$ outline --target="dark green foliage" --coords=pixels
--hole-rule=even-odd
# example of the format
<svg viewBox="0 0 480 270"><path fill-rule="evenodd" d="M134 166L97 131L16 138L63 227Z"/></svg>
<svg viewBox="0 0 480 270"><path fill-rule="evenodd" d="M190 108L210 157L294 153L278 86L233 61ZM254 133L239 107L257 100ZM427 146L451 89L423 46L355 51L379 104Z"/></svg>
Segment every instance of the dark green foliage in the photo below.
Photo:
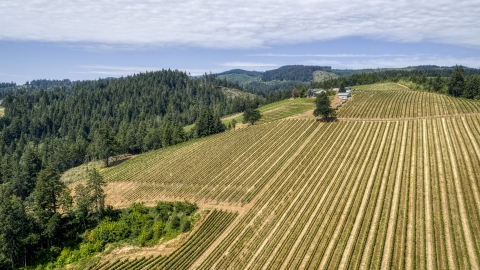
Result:
<svg viewBox="0 0 480 270"><path fill-rule="evenodd" d="M75 188L75 196L74 198L76 203L75 205L74 214L76 221L76 223L81 224L84 230L88 229L87 228L87 224L89 223L88 217L89 218L90 211L91 207L91 196L90 192L85 185L81 184L78 184Z"/></svg>
<svg viewBox="0 0 480 270"><path fill-rule="evenodd" d="M102 216L105 206L105 195L102 187L106 185L106 183L96 169L94 168L87 182L87 188L90 192L90 198L94 212L98 222Z"/></svg>
<svg viewBox="0 0 480 270"><path fill-rule="evenodd" d="M480 76L478 75L474 75L467 77L465 83L465 88L462 95L463 97L471 99L475 98L476 99L480 99Z"/></svg>
<svg viewBox="0 0 480 270"><path fill-rule="evenodd" d="M182 227L182 232L186 232L190 230L191 226L191 224L190 220L186 220Z"/></svg>
<svg viewBox="0 0 480 270"><path fill-rule="evenodd" d="M447 94L450 95L457 97L461 96L465 86L465 81L463 73L463 67L461 66L456 66L453 72L450 77L448 85Z"/></svg>
<svg viewBox="0 0 480 270"><path fill-rule="evenodd" d="M239 74L251 76L255 77L256 76L262 76L263 73L262 72L254 71L250 71L239 69L234 69L232 70L231 70L223 72L216 74L219 76L224 75L235 74Z"/></svg>
<svg viewBox="0 0 480 270"><path fill-rule="evenodd" d="M249 123L252 125L261 118L261 115L259 110L255 109L246 109L243 115L243 123Z"/></svg>
<svg viewBox="0 0 480 270"><path fill-rule="evenodd" d="M63 248L69 252L62 252L62 254L56 261L55 265L58 267L62 266L65 262L70 262L74 259L78 259L88 257L97 252L102 251L107 243L111 243L125 241L135 244L141 245L156 244L161 237L172 238L179 234L190 230L193 215L198 208L196 204L192 204L187 202L159 202L156 207L146 207L142 204L138 203L134 203L128 208L122 211L120 215L116 220L108 216L104 219L95 227L84 234L83 240L75 250L70 247ZM166 219L159 213L169 213Z"/></svg>
<svg viewBox="0 0 480 270"><path fill-rule="evenodd" d="M322 93L317 95L316 96L316 108L314 111L314 116L322 116L325 121L329 121L331 118L335 116L335 111L330 106L330 101L327 94L326 93Z"/></svg>
<svg viewBox="0 0 480 270"><path fill-rule="evenodd" d="M88 151L91 155L93 157L103 160L107 168L109 164L109 158L118 152L118 144L113 135L110 127L106 124L101 128L94 133L94 137L92 142L89 146Z"/></svg>
<svg viewBox="0 0 480 270"><path fill-rule="evenodd" d="M180 226L180 218L178 216L174 216L172 219L171 224L171 228L174 229L174 230L179 228Z"/></svg>
<svg viewBox="0 0 480 270"><path fill-rule="evenodd" d="M255 94L260 95L268 99L269 94L273 92L291 92L292 89L300 85L306 86L310 83L299 81L282 81L274 80L276 81L260 82L255 81L247 83L243 85L245 91ZM286 98L290 98L289 94Z"/></svg>
<svg viewBox="0 0 480 270"><path fill-rule="evenodd" d="M33 196L33 215L39 230L40 239L45 241L46 246L50 248L53 244L53 241L60 227L61 216L58 212L61 206L61 198L62 192L65 186L60 180L60 174L56 169L50 166L48 166L39 172L38 175L35 188L32 194Z"/></svg>
<svg viewBox="0 0 480 270"><path fill-rule="evenodd" d="M214 115L211 110L207 106L201 110L201 114L195 123L195 127L194 129L196 137L203 137L222 132L226 130L226 126L222 123L219 115Z"/></svg>
<svg viewBox="0 0 480 270"><path fill-rule="evenodd" d="M339 89L339 92L346 92L345 89L346 86L344 81L342 80L341 79L339 86L338 85Z"/></svg>
<svg viewBox="0 0 480 270"><path fill-rule="evenodd" d="M0 269L8 269L23 266L27 263L26 258L26 249L32 237L30 234L31 231L29 219L26 213L25 208L21 200L14 195L12 195L10 190L6 186L0 185Z"/></svg>
<svg viewBox="0 0 480 270"><path fill-rule="evenodd" d="M62 191L65 186L60 180L60 175L58 171L54 168L48 165L45 169L41 170L38 174L34 192L33 193L33 197L35 208L39 211L45 212L49 216L50 216L56 213L60 206L59 202L60 196Z"/></svg>
<svg viewBox="0 0 480 270"><path fill-rule="evenodd" d="M18 165L27 145L35 150L37 156L41 162L41 166L51 165L59 171L63 171L95 158L102 159L108 164L108 157L120 153L128 153L135 154L183 142L194 135L184 133L183 126L193 123L202 116L202 110L207 107L215 117L242 111L246 108L257 107L266 100L259 97L255 99L245 97L227 98L221 87L241 88L238 84L218 79L213 75L207 75L197 79L190 79L187 74L177 71L164 70L145 73L118 79L104 79L71 83L60 81L40 81L20 87L6 83L4 89L19 88L4 97L2 104L5 109L5 116L0 118L0 153L3 157L8 154L9 171L0 182L11 182L20 179ZM26 198L31 188L27 180L18 180L16 189L22 198ZM221 132L223 126L217 125L214 132ZM20 89L37 89L34 91L24 91ZM47 91L38 87L52 88Z"/></svg>

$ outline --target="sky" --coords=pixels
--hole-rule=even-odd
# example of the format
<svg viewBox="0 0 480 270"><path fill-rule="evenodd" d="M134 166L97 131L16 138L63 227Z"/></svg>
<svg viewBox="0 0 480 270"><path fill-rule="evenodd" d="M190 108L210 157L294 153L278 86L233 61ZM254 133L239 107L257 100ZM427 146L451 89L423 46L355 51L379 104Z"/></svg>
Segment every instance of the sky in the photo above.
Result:
<svg viewBox="0 0 480 270"><path fill-rule="evenodd" d="M429 64L443 66L463 65L480 69L480 0L463 1L429 0L418 1L402 0L391 1L323 0L319 1L249 0L178 0L174 1L156 0L21 0L1 0L0 5L0 82L14 82L21 84L34 79L64 79L79 80L126 76L141 72L164 69L177 69L196 75L212 72L216 73L236 68L261 71L274 69L284 65L324 65L339 69L380 68L390 68Z"/></svg>

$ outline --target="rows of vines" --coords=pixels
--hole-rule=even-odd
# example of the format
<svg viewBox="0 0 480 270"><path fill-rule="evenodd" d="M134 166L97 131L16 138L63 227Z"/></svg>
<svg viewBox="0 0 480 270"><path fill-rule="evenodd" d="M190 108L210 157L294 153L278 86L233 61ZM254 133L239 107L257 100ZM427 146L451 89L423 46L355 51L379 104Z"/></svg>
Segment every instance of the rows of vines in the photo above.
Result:
<svg viewBox="0 0 480 270"><path fill-rule="evenodd" d="M208 252L182 247L169 257L141 258L135 260L110 262L101 269L128 267L183 269L189 267L203 269L346 269L480 269L480 141L480 102L453 98L431 93L410 91L397 85L385 84L382 90L360 90L338 111L339 121L327 123L303 119L277 121L233 131L140 156L107 170L104 174L109 183L107 190L111 203L157 200L161 198L184 199L232 204L245 210L221 237L205 240L209 232L219 235L216 226L198 232L188 241L204 250L203 241L211 243ZM207 228L207 221L202 227Z"/></svg>
<svg viewBox="0 0 480 270"><path fill-rule="evenodd" d="M340 109L337 115L341 118L350 118L363 119L367 118L380 119L410 118L425 117L436 117L452 115L476 113L480 111L480 101L452 97L440 94L401 89L402 90L360 90L354 93L352 98Z"/></svg>
<svg viewBox="0 0 480 270"><path fill-rule="evenodd" d="M153 154L142 155L111 169L104 174L107 181L116 181L110 187L115 195L107 197L111 204L118 205L125 201L156 201L162 198L182 199L187 198L191 200L218 201L242 204L248 203L261 189L268 181L273 173L283 166L286 160L320 124L312 121L298 120L278 121L274 123L255 126L232 132L228 132L208 138L208 143L201 141L193 143L184 147L177 147L167 153ZM135 187L129 187L131 182L135 182Z"/></svg>
<svg viewBox="0 0 480 270"><path fill-rule="evenodd" d="M365 122L361 121L332 123L317 132L311 142L311 147L305 149L287 167L281 168L267 190L257 198L254 204L209 256L199 263L202 269L224 269L239 268L243 269L278 268L292 269L303 268L334 269L338 268L409 269L443 268L470 269L479 267L480 249L480 198L478 178L480 171L480 116L469 116L447 118L423 119L405 121Z"/></svg>

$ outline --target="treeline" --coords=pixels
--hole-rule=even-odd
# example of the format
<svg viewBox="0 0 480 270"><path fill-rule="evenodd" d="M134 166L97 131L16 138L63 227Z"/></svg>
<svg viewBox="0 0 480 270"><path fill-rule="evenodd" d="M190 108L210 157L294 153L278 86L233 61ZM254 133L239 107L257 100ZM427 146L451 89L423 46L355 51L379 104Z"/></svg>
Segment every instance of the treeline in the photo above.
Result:
<svg viewBox="0 0 480 270"><path fill-rule="evenodd" d="M149 208L137 203L124 210L115 210L110 206L105 206L105 195L103 191L104 180L94 168L85 184L77 184L73 193L60 179L60 172L49 166L39 171L34 169L36 183L32 193L26 201L12 194L11 185L0 185L0 269L12 269L30 266L38 266L34 269L54 269L76 261L90 257L96 253L103 251L106 244L121 241L127 241L132 244L141 245L151 245L157 243L159 239L165 236L173 237L191 229L193 214L198 208L195 204L191 204L187 202L159 202L155 207Z"/></svg>
<svg viewBox="0 0 480 270"><path fill-rule="evenodd" d="M0 184L0 269L11 269L50 261L60 254L61 247L66 246L75 247L81 240L81 234L86 230L95 226L104 216L112 216L113 209L104 206L104 196L102 187L105 183L97 171L93 170L85 186L81 184L76 187L73 198L71 192L60 180L60 173L50 166L40 170L39 160L34 160L29 169L34 181L34 187L28 199L24 200L13 194L12 185Z"/></svg>
<svg viewBox="0 0 480 270"><path fill-rule="evenodd" d="M165 70L161 71L145 73L113 80L100 80L75 83L69 91L64 87L5 97L2 104L5 108L5 116L0 119L0 141L1 167L9 168L0 173L0 183L14 182L21 173L19 162L33 148L43 166L50 165L59 171L64 171L69 168L81 164L87 159L104 159L108 156L120 153L128 153L135 154L175 144L193 138L225 130L218 123L221 116L243 111L247 108L255 108L267 101L262 98L237 97L229 100L222 91L220 87L239 87L237 84L218 79L213 75L207 75L198 79L189 79L187 74L177 71ZM208 127L208 132L198 128L189 133L182 131L184 126L207 118L216 120L206 122L216 127ZM27 197L29 192L18 191L14 192L23 198Z"/></svg>
<svg viewBox="0 0 480 270"><path fill-rule="evenodd" d="M0 99L2 99L8 95L21 95L27 93L29 93L43 89L44 90L52 89L56 87L66 87L64 88L69 89L77 82L73 82L67 79L61 80L53 80L42 79L38 80L27 81L24 85L18 85L15 83L0 83Z"/></svg>
<svg viewBox="0 0 480 270"><path fill-rule="evenodd" d="M415 90L429 91L451 95L457 97L472 98L480 99L480 69L465 68L461 66L457 66L453 68L429 68L410 70L403 69L399 70L386 70L377 72L356 74L348 76L311 84L313 88L323 88L327 89L339 87L341 89L348 86L370 84L381 82L399 82Z"/></svg>

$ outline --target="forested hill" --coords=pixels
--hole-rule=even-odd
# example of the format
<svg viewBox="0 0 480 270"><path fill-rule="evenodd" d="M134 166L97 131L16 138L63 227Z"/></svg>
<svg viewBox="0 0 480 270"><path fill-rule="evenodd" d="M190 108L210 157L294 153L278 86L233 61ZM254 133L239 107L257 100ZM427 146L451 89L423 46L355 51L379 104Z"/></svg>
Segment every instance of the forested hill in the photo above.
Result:
<svg viewBox="0 0 480 270"><path fill-rule="evenodd" d="M255 71L250 71L239 69L234 69L232 70L231 70L223 72L216 74L219 76L224 75L235 74L251 76L262 76L263 72Z"/></svg>
<svg viewBox="0 0 480 270"><path fill-rule="evenodd" d="M288 66L283 66L277 69L266 71L262 75L262 81L268 81L277 80L282 81L287 80L308 82L313 81L313 72L320 70L328 71L331 70L331 66L314 66L292 65L286 65Z"/></svg>
<svg viewBox="0 0 480 270"><path fill-rule="evenodd" d="M42 90L19 95L10 95L5 97L2 104L5 108L5 116L0 119L0 152L1 156L0 183L10 183L14 187L15 193L22 198L27 197L33 188L36 169L50 165L60 171L82 164L86 159L100 158L118 153L138 153L178 143L198 135L203 136L225 130L219 123L219 118L224 115L242 111L246 108L257 107L264 99L247 97L227 98L221 87L238 88L237 84L217 79L213 74L197 79L190 79L187 74L179 71L164 70L155 72L150 72L113 80L104 80L77 82L69 90L65 87L58 87L51 90ZM196 134L194 129L191 134L185 134L182 127L202 119L207 121L208 130ZM26 159L39 160L35 170L29 168L29 163Z"/></svg>

